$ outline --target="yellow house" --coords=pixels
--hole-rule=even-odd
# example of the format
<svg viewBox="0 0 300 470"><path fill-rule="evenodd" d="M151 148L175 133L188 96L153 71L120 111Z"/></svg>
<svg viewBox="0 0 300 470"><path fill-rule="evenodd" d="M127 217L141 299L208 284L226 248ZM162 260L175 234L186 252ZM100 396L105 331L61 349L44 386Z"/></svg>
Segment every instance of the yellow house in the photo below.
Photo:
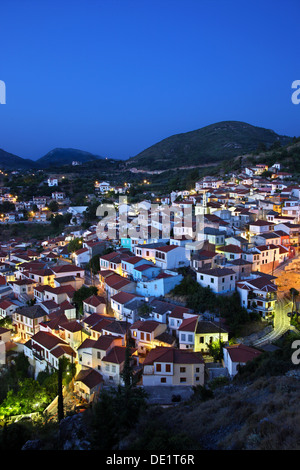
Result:
<svg viewBox="0 0 300 470"><path fill-rule="evenodd" d="M206 353L209 349L207 345L220 340L224 343L228 341L228 332L223 328L219 325L211 321L198 321L198 323L195 331L194 344L194 351L197 352Z"/></svg>
<svg viewBox="0 0 300 470"><path fill-rule="evenodd" d="M86 339L88 338L88 336L84 331L83 327L80 323L75 320L71 321L70 321L60 324L59 329L59 337L68 343L73 349L77 349L82 342Z"/></svg>
<svg viewBox="0 0 300 470"><path fill-rule="evenodd" d="M204 384L204 361L201 353L187 350L178 349L171 347L158 347L151 350L146 357L143 363L143 386L172 385L195 386Z"/></svg>

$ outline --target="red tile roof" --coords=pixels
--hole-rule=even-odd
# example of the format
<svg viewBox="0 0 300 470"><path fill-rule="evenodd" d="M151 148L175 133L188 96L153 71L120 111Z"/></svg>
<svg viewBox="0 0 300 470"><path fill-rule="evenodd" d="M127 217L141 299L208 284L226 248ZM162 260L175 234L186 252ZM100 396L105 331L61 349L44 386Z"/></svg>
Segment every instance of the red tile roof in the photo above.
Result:
<svg viewBox="0 0 300 470"><path fill-rule="evenodd" d="M81 370L77 375L75 378L75 382L81 382L87 387L91 390L103 382L103 378L101 374L94 369L88 369L84 370Z"/></svg>
<svg viewBox="0 0 300 470"><path fill-rule="evenodd" d="M32 343L35 342L42 346L46 349L50 350L60 344L64 344L66 345L67 343L61 339L50 333L42 331L39 331L39 332L32 336L31 339Z"/></svg>
<svg viewBox="0 0 300 470"><path fill-rule="evenodd" d="M153 332L160 324L160 323L154 320L141 321L139 320L137 321L131 325L130 329L132 330L136 329L143 332Z"/></svg>
<svg viewBox="0 0 300 470"><path fill-rule="evenodd" d="M230 245L222 246L215 249L218 251L230 253L239 253L237 254L243 253L243 250L238 246L237 245L229 244Z"/></svg>
<svg viewBox="0 0 300 470"><path fill-rule="evenodd" d="M58 358L66 354L70 356L76 357L76 354L74 350L68 345L59 345L51 351L51 354L57 358Z"/></svg>
<svg viewBox="0 0 300 470"><path fill-rule="evenodd" d="M65 265L51 267L52 271L56 274L59 273L63 273L76 271L80 271L80 272L84 271L84 269L74 265L67 264Z"/></svg>
<svg viewBox="0 0 300 470"><path fill-rule="evenodd" d="M104 297L93 294L93 295L84 300L83 302L89 305L96 307L102 304L106 304L105 298Z"/></svg>
<svg viewBox="0 0 300 470"><path fill-rule="evenodd" d="M133 257L128 257L128 258L124 260L124 264L125 262L127 263L135 265L136 264L141 261L144 261L144 258L137 256L131 256Z"/></svg>
<svg viewBox="0 0 300 470"><path fill-rule="evenodd" d="M7 300L4 300L0 302L0 309L6 310L8 308L12 306L16 306L17 305L12 302Z"/></svg>
<svg viewBox="0 0 300 470"><path fill-rule="evenodd" d="M166 253L173 250L178 248L178 246L176 245L167 245L163 246L156 248L156 251L158 251Z"/></svg>
<svg viewBox="0 0 300 470"><path fill-rule="evenodd" d="M103 356L102 362L106 362L118 364L122 364L125 360L126 352L126 347L124 346L116 346L110 350L108 354L104 357ZM135 348L131 348L130 350L131 354L135 353L136 349Z"/></svg>
<svg viewBox="0 0 300 470"><path fill-rule="evenodd" d="M125 292L120 292L111 297L111 300L113 300L118 303L123 304L127 303L128 302L137 296L135 295L137 294L133 294Z"/></svg>
<svg viewBox="0 0 300 470"><path fill-rule="evenodd" d="M203 357L202 357L201 353L198 353L190 351L182 350L171 347L156 347L149 352L145 359L143 365L152 365L156 362L170 363L177 364L195 364L204 363Z"/></svg>
<svg viewBox="0 0 300 470"><path fill-rule="evenodd" d="M226 347L226 348L232 361L232 362L245 363L259 356L262 352L254 348L241 344L236 344Z"/></svg>
<svg viewBox="0 0 300 470"><path fill-rule="evenodd" d="M95 349L104 350L106 351L111 345L114 341L119 340L117 341L122 341L122 338L120 337L115 336L111 335L101 335L98 340L96 340L94 345L93 346Z"/></svg>
<svg viewBox="0 0 300 470"><path fill-rule="evenodd" d="M193 317L184 319L181 324L178 330L181 331L195 332L198 320L198 315L197 317Z"/></svg>

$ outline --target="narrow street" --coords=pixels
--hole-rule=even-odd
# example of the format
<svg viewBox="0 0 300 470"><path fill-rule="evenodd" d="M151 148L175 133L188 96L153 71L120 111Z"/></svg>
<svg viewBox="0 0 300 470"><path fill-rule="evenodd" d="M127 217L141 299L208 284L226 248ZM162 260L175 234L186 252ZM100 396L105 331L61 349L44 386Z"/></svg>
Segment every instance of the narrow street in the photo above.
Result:
<svg viewBox="0 0 300 470"><path fill-rule="evenodd" d="M290 318L286 314L292 310L292 304L289 298L289 288L294 285L293 271L286 270L287 266L291 264L299 259L299 255L295 257L287 260L275 269L273 274L277 277L276 282L278 286L277 296L277 300L274 318L273 330L263 337L253 342L253 346L262 346L279 338L291 328L290 323ZM287 277L289 281L286 281Z"/></svg>
<svg viewBox="0 0 300 470"><path fill-rule="evenodd" d="M286 315L291 309L291 303L282 296L277 299L276 308L274 318L274 329L269 333L265 336L254 342L252 346L262 346L275 340L279 338L290 329L290 318Z"/></svg>

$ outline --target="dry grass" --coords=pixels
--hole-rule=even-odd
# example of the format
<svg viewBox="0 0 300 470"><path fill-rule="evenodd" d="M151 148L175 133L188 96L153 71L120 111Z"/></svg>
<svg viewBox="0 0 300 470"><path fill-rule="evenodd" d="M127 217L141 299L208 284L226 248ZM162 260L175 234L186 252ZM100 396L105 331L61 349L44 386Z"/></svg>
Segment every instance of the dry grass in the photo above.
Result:
<svg viewBox="0 0 300 470"><path fill-rule="evenodd" d="M300 450L300 413L299 404L300 382L294 378L282 376L283 377L262 378L247 386L224 387L215 392L215 397L205 402L192 403L188 406L181 405L173 409L163 410L159 419L164 423L168 423L167 427L174 432L185 432L204 449L218 449L222 450L229 449L252 450Z"/></svg>
<svg viewBox="0 0 300 470"><path fill-rule="evenodd" d="M254 333L257 333L261 331L265 328L266 328L266 323L262 321L255 321L251 322L250 322L240 327L239 331L239 335L242 337L245 337L250 335Z"/></svg>

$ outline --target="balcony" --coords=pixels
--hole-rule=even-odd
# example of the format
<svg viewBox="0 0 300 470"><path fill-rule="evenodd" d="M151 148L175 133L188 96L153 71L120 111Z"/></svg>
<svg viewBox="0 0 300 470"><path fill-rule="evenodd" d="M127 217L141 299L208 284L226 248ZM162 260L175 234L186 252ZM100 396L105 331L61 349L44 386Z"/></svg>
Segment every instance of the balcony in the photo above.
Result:
<svg viewBox="0 0 300 470"><path fill-rule="evenodd" d="M248 294L248 300L252 300L255 301L259 300L264 301L276 301L277 299L277 293L266 293L265 295L257 294L256 294L252 292Z"/></svg>

